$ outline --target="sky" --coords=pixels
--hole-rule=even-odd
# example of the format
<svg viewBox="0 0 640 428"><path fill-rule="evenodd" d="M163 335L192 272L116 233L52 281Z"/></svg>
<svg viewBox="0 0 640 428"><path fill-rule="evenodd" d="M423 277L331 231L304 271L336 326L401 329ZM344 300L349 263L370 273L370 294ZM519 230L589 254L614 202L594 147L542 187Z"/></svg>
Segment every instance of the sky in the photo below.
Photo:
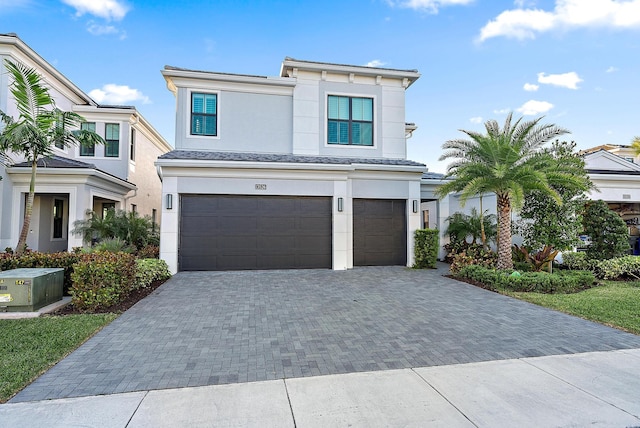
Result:
<svg viewBox="0 0 640 428"><path fill-rule="evenodd" d="M406 120L419 126L408 142L408 159L425 163L431 172L446 172L447 161L439 161L444 141L466 137L460 129L483 132L486 120L495 120L502 125L509 112L528 121L544 115L543 123L553 123L572 132L562 139L575 141L580 149L606 144L629 144L640 132L640 0L522 0L510 1L486 0L216 1L140 0L0 0L0 33L14 33L100 104L133 105L173 146L174 142L175 101L160 72L165 65L209 71L278 77L284 57L312 61L418 70L422 76L406 91Z"/></svg>

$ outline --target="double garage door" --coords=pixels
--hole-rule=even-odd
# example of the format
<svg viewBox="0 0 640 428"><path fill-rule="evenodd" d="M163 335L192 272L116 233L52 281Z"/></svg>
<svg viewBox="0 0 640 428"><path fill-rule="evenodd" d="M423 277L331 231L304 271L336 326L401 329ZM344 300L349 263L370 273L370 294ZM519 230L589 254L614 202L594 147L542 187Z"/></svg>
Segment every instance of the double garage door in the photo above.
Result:
<svg viewBox="0 0 640 428"><path fill-rule="evenodd" d="M299 268L332 268L332 197L217 195L183 195L180 199L179 271L202 270L292 269ZM383 265L406 264L406 229L404 201L356 199L354 203L354 265Z"/></svg>

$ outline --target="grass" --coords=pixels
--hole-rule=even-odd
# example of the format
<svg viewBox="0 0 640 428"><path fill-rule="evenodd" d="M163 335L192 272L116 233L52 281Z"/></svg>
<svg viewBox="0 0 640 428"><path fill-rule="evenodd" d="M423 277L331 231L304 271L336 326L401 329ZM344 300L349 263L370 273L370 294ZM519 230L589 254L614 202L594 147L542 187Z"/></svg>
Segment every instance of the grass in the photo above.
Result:
<svg viewBox="0 0 640 428"><path fill-rule="evenodd" d="M56 363L62 358L67 355L99 330L118 316L117 314L87 314L59 317L46 317L27 319L14 319L0 320L0 333L2 337L2 345L0 349L0 403L5 402L15 394Z"/></svg>
<svg viewBox="0 0 640 428"><path fill-rule="evenodd" d="M573 294L547 294L528 292L505 292L505 294L536 304L607 325L640 335L640 281L629 282L609 281L603 281L603 285Z"/></svg>

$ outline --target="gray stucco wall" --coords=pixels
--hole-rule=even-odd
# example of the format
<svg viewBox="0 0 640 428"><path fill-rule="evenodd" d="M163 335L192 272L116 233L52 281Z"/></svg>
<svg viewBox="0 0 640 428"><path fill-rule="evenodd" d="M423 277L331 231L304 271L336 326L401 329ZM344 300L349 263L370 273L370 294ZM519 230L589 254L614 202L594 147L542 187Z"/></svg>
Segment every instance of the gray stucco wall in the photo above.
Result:
<svg viewBox="0 0 640 428"><path fill-rule="evenodd" d="M176 132L176 149L247 152L292 153L292 96L265 94L256 94L230 91L194 90L192 92L213 93L218 93L218 136L214 137L196 136L190 135L190 100L191 92L184 88L180 88L178 94Z"/></svg>

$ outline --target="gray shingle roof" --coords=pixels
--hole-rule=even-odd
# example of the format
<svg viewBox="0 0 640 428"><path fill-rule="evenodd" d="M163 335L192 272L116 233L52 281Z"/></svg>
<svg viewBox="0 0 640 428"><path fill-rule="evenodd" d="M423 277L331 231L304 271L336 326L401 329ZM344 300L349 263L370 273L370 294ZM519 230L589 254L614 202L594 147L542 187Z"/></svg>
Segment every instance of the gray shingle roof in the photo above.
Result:
<svg viewBox="0 0 640 428"><path fill-rule="evenodd" d="M444 176L444 174L433 172L426 172L422 174L422 179L435 179L433 180L442 179Z"/></svg>
<svg viewBox="0 0 640 428"><path fill-rule="evenodd" d="M340 165L361 164L385 165L408 166L425 166L424 164L410 160L377 158L355 158L320 156L302 156L286 154L252 153L197 151L175 150L164 154L159 159L200 160L230 161L292 163L336 164Z"/></svg>
<svg viewBox="0 0 640 428"><path fill-rule="evenodd" d="M39 159L37 162L37 167L54 168L79 168L96 169L95 165L72 159L65 158L60 156L55 155L53 156ZM13 165L13 167L31 167L31 162L23 162Z"/></svg>

